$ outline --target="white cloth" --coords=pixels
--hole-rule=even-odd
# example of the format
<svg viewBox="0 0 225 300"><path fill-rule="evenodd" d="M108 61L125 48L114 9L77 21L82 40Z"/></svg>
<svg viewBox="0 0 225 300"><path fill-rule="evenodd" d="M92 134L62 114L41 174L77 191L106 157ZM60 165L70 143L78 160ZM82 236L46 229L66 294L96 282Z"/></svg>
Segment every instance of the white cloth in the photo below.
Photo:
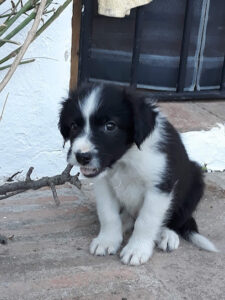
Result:
<svg viewBox="0 0 225 300"><path fill-rule="evenodd" d="M130 14L130 11L132 8L140 6L145 5L151 2L153 0L98 0L98 12L99 14L111 17L116 17L120 18L125 17L125 16ZM91 1L93 0L89 0Z"/></svg>

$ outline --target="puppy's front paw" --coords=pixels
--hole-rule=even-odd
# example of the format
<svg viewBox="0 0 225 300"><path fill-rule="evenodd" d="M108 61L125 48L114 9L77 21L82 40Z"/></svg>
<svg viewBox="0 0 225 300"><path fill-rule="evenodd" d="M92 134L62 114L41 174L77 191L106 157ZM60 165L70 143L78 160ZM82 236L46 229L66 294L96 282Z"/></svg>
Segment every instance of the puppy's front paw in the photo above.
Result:
<svg viewBox="0 0 225 300"><path fill-rule="evenodd" d="M90 248L90 252L92 253L90 254L103 256L107 254L115 254L119 248L122 241L122 236L121 238L110 236L110 233L109 235L105 235L99 234L98 237L94 238L91 243Z"/></svg>
<svg viewBox="0 0 225 300"><path fill-rule="evenodd" d="M143 241L139 240L136 241L129 241L127 245L123 248L120 254L121 260L124 264L137 265L143 264L144 263L148 261L151 256L152 256L154 243L148 241L148 242Z"/></svg>
<svg viewBox="0 0 225 300"><path fill-rule="evenodd" d="M163 228L158 241L157 242L158 248L159 248L164 251L171 251L177 249L179 245L179 237L176 232L167 228Z"/></svg>

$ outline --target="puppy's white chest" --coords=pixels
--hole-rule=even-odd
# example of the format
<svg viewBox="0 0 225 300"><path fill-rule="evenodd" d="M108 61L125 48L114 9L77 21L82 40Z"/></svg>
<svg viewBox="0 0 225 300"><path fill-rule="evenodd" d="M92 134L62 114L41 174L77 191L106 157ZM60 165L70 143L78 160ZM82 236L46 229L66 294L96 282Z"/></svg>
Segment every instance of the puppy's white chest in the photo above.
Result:
<svg viewBox="0 0 225 300"><path fill-rule="evenodd" d="M140 177L138 177L135 171L133 168L122 165L123 166L118 166L117 171L109 177L109 181L114 193L122 206L126 208L126 209L131 215L135 216L143 202L144 196L144 184Z"/></svg>

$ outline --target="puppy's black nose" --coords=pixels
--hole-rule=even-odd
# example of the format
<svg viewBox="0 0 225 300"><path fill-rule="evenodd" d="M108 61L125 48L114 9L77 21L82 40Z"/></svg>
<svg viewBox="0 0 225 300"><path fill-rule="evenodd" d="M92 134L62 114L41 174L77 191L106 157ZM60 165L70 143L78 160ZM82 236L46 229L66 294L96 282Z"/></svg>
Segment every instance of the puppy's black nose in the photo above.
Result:
<svg viewBox="0 0 225 300"><path fill-rule="evenodd" d="M78 162L82 165L86 165L87 164L91 161L92 155L90 152L86 152L84 153L79 152L77 153L76 154L76 158Z"/></svg>

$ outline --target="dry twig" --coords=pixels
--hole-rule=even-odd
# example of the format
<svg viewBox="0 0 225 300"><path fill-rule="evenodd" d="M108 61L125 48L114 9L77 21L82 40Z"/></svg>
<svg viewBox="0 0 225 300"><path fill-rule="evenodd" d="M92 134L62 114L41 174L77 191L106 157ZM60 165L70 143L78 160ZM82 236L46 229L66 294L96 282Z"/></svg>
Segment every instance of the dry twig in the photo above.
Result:
<svg viewBox="0 0 225 300"><path fill-rule="evenodd" d="M28 33L27 37L24 43L14 61L11 67L4 78L0 84L0 92L2 91L12 76L15 71L17 67L21 61L27 49L32 41L33 40L38 28L43 12L44 11L47 0L42 0L38 9L37 14L35 18L34 22L31 29Z"/></svg>
<svg viewBox="0 0 225 300"><path fill-rule="evenodd" d="M8 182L12 182L14 177L19 174L23 172L21 171L19 171L15 173L9 177L6 181Z"/></svg>
<svg viewBox="0 0 225 300"><path fill-rule="evenodd" d="M1 194L0 200L2 200L15 195L19 193L21 193L27 190L31 189L35 190L46 186L50 186L52 190L54 200L57 206L60 204L55 187L57 185L61 185L67 182L68 182L74 185L79 189L81 188L81 184L78 178L79 174L79 173L74 176L70 175L70 170L71 172L72 167L71 165L67 165L65 169L60 175L56 175L51 177L44 177L38 180L31 180L30 176L34 168L32 167L28 170L25 181L16 182L12 183L5 183L4 185L0 186L0 196Z"/></svg>
<svg viewBox="0 0 225 300"><path fill-rule="evenodd" d="M26 175L26 182L31 181L31 177L30 177L34 169L33 167L30 167Z"/></svg>
<svg viewBox="0 0 225 300"><path fill-rule="evenodd" d="M57 194L55 186L52 181L49 181L49 185L52 191L54 200L56 204L56 206L59 206L60 205L60 201Z"/></svg>

